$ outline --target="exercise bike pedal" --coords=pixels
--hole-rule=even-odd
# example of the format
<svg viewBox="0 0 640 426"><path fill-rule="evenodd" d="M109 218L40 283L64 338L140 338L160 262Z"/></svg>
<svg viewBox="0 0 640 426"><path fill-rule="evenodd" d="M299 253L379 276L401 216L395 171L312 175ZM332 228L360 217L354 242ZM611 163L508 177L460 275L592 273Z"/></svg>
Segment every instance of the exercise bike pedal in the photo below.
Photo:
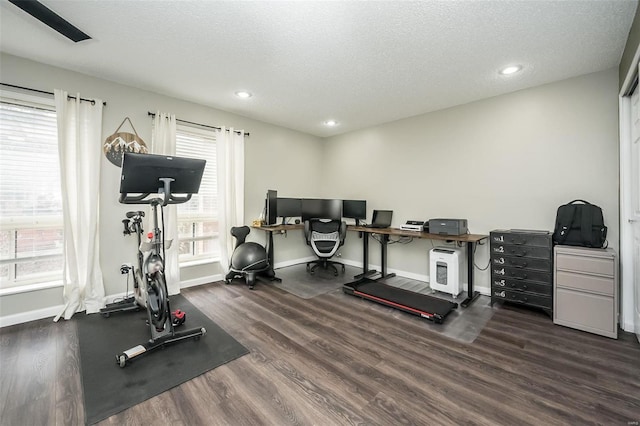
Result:
<svg viewBox="0 0 640 426"><path fill-rule="evenodd" d="M180 310L179 308L171 313L172 323L174 327L176 327L180 326L185 323L186 319L186 314L185 312Z"/></svg>

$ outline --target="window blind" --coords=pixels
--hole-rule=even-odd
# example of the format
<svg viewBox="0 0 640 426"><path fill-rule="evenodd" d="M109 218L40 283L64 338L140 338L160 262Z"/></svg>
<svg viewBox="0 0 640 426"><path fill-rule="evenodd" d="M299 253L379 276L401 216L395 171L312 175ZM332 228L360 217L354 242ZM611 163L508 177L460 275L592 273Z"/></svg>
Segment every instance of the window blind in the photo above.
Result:
<svg viewBox="0 0 640 426"><path fill-rule="evenodd" d="M3 218L11 217L15 220L35 220L44 216L52 216L61 217L60 179L57 146L56 112L9 104L0 103L0 130L2 145L0 152L0 212Z"/></svg>
<svg viewBox="0 0 640 426"><path fill-rule="evenodd" d="M215 133L211 131L197 131L184 126L178 126L176 133L176 155L183 157L205 159L206 163L205 169L198 194L194 194L190 202L178 206L180 212L187 214L192 213L200 213L213 214L217 219L217 175L216 171L217 167L216 144Z"/></svg>
<svg viewBox="0 0 640 426"><path fill-rule="evenodd" d="M218 238L218 202L217 179L217 150L215 132L182 125L178 125L176 131L176 155L181 157L196 158L207 160L198 195L194 194L189 202L178 205L179 238L180 244L180 261L182 265L186 262L202 259L213 260L219 258L220 252Z"/></svg>
<svg viewBox="0 0 640 426"><path fill-rule="evenodd" d="M60 279L62 268L62 205L58 156L56 112L45 105L35 107L2 100L0 104L0 287L4 288L24 284L29 284Z"/></svg>

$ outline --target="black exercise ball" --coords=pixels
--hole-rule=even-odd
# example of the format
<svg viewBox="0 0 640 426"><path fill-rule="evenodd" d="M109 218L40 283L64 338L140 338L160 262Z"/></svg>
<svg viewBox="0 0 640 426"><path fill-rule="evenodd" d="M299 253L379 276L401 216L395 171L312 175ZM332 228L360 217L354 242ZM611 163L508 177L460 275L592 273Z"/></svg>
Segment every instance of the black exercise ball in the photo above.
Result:
<svg viewBox="0 0 640 426"><path fill-rule="evenodd" d="M253 242L246 242L237 247L233 253L231 261L231 265L234 270L241 271L257 271L265 269L267 265L267 254L265 248L260 244Z"/></svg>

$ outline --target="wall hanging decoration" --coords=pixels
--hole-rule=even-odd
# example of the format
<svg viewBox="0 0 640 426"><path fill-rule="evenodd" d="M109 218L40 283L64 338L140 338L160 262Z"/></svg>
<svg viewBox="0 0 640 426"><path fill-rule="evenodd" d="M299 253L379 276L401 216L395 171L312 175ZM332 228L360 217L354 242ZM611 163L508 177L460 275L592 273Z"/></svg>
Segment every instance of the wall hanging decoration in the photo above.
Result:
<svg viewBox="0 0 640 426"><path fill-rule="evenodd" d="M138 135L129 117L125 117L123 121L113 134L106 138L103 147L103 151L108 160L116 166L121 167L123 154L126 152L141 153L149 153L148 149L144 141ZM120 132L119 131L126 121L128 121L134 133Z"/></svg>

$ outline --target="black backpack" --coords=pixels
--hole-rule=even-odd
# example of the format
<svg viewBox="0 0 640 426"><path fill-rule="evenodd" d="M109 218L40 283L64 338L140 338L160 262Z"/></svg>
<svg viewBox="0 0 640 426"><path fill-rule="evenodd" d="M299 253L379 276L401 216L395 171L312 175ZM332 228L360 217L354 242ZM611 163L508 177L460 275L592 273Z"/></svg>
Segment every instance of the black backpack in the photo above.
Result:
<svg viewBox="0 0 640 426"><path fill-rule="evenodd" d="M598 248L604 247L606 242L607 228L604 224L602 209L595 205L583 200L575 200L567 204L561 205L557 210L555 229L553 235L553 242L557 244Z"/></svg>

